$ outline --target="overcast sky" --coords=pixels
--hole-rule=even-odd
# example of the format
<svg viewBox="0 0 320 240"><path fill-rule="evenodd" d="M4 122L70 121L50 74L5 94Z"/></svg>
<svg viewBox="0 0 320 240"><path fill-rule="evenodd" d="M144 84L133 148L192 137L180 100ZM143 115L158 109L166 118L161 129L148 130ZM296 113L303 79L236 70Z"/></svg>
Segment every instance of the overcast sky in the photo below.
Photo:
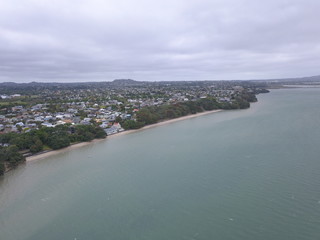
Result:
<svg viewBox="0 0 320 240"><path fill-rule="evenodd" d="M0 0L0 82L8 81L21 82L40 81L44 82L85 81L110 81L116 78L127 78L150 81L169 80L205 80L252 79L309 76L320 74L320 0L270 0L266 1L246 0L74 0Z"/></svg>

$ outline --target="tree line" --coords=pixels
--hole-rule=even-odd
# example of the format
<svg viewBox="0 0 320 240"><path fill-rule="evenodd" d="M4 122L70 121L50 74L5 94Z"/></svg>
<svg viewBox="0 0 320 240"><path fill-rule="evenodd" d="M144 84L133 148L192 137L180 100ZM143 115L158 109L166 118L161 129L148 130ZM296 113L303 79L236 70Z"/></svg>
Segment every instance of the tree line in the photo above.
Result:
<svg viewBox="0 0 320 240"><path fill-rule="evenodd" d="M0 135L0 142L2 146L0 148L0 174L3 174L6 168L11 168L15 166L19 163L25 161L25 159L22 153L36 153L45 150L54 150L66 147L73 143L90 141L96 138L105 138L106 134L103 129L95 125L78 125L74 126L66 125L59 125L54 128L42 127L42 128L25 133L17 134L19 133L9 133ZM10 146L4 147L7 143Z"/></svg>
<svg viewBox="0 0 320 240"><path fill-rule="evenodd" d="M218 109L223 109L227 110L236 109L245 109L250 107L250 102L258 101L254 93L247 92L243 92L229 102L217 102L215 98L211 97L200 99L193 101L179 102L175 104L145 107L139 110L136 115L136 120L125 120L120 123L124 129L137 129L142 127L146 125L153 124L163 120L176 118L205 111L208 111Z"/></svg>

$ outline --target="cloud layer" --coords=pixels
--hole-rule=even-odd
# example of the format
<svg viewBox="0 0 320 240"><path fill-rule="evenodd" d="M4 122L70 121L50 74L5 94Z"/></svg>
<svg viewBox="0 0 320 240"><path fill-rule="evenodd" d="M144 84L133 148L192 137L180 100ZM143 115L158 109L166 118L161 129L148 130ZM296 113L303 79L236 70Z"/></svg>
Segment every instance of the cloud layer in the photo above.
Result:
<svg viewBox="0 0 320 240"><path fill-rule="evenodd" d="M8 1L0 0L0 81L28 82L33 81L108 81L117 78L129 78L151 81L167 80L242 79L274 78L304 76L320 74L320 30L318 9L320 9L320 0L272 0L263 2L251 0L188 0L163 1L143 0L132 1L126 0L71 0L67 1L29 0L12 0Z"/></svg>

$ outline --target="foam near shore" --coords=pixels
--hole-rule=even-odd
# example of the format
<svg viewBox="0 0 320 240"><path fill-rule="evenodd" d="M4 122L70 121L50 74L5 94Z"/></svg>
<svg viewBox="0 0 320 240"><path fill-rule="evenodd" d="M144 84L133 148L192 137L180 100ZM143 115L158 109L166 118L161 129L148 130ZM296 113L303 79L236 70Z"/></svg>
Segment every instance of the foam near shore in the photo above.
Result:
<svg viewBox="0 0 320 240"><path fill-rule="evenodd" d="M46 152L40 153L27 157L26 156L26 161L29 162L37 160L44 159L51 156L67 151L83 147L88 145L91 144L109 139L113 137L121 136L127 134L133 133L134 132L141 131L147 129L172 123L192 118L201 116L218 112L223 111L221 110L213 110L211 111L207 111L195 114L193 114L173 119L163 121L153 124L145 126L142 128L134 130L129 130L108 136L106 138L102 139L95 139L89 142L84 142L73 144L65 148L60 149L58 150L54 150Z"/></svg>

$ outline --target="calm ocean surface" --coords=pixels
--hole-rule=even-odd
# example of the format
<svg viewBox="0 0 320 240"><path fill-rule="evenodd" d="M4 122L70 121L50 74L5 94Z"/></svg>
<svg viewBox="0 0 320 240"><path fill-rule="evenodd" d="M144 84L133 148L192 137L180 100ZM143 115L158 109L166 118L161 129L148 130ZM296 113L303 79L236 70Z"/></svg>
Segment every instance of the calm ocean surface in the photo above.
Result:
<svg viewBox="0 0 320 240"><path fill-rule="evenodd" d="M225 111L178 122L108 139L101 142L24 165L0 178L0 240L55 240L59 239L82 240L106 239L111 240L209 240L213 239L256 240L289 240L320 239L320 89L307 89L275 90L268 94L259 95L259 102L252 105L250 109L237 111Z"/></svg>

